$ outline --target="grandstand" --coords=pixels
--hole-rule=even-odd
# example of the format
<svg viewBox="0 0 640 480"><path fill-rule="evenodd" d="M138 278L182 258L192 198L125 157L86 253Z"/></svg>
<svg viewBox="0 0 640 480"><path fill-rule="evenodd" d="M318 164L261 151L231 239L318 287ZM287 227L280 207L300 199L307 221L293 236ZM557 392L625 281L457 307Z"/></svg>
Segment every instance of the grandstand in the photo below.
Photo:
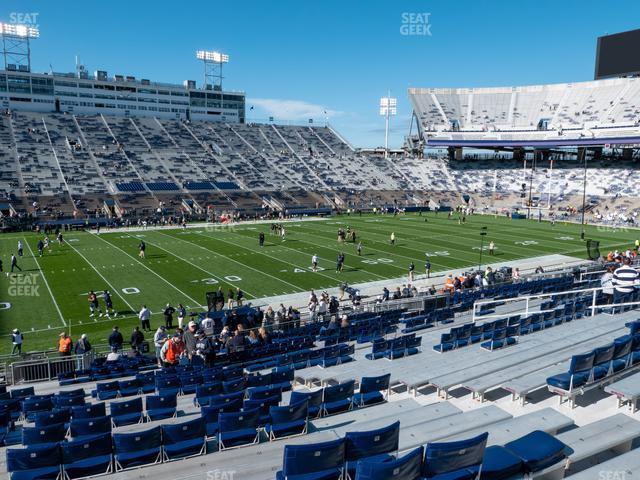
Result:
<svg viewBox="0 0 640 480"><path fill-rule="evenodd" d="M100 71L38 74L8 63L0 73L0 256L5 260L0 301L0 379L0 473L11 479L133 478L231 480L404 480L627 479L640 473L640 316L640 242L636 228L640 199L637 147L640 143L640 77L632 76L574 83L490 88L410 88L408 93L419 132L399 151L355 149L332 124L248 121L244 92L222 89L222 71L216 84L210 84L205 62L205 83L168 84ZM77 340L82 331L95 344L88 350L66 347L67 333ZM146 314L153 328L138 342L137 329ZM123 341L114 326L135 332ZM225 57L217 52L198 51L199 57ZM18 243L19 260L8 263ZM0 23L0 37L12 29Z"/></svg>

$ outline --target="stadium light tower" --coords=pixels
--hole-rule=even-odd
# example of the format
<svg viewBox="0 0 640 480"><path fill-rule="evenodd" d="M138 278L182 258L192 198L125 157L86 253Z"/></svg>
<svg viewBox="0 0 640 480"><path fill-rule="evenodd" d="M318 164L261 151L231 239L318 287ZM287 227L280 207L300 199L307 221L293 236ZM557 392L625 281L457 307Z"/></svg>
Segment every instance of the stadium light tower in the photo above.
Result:
<svg viewBox="0 0 640 480"><path fill-rule="evenodd" d="M35 39L39 37L39 29L33 26L7 23L0 23L0 34L2 37L2 42L5 70L31 71L30 58L30 40Z"/></svg>
<svg viewBox="0 0 640 480"><path fill-rule="evenodd" d="M196 53L196 58L203 61L204 69L204 88L206 89L209 84L216 89L222 90L222 82L223 78L222 73L222 68L224 64L229 62L229 56L215 51L198 50Z"/></svg>
<svg viewBox="0 0 640 480"><path fill-rule="evenodd" d="M389 120L390 116L396 115L397 111L397 99L390 97L390 91L387 96L380 99L380 115L385 117L385 158L389 157L388 156L388 142Z"/></svg>

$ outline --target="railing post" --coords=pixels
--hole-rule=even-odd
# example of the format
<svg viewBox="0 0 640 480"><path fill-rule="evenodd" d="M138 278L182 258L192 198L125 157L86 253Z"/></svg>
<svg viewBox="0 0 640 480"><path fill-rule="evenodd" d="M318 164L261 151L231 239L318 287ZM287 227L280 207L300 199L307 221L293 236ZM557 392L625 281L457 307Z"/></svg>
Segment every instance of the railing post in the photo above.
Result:
<svg viewBox="0 0 640 480"><path fill-rule="evenodd" d="M596 294L597 292L595 288L593 291L592 297L592 301L591 316L594 316L595 314L596 298Z"/></svg>
<svg viewBox="0 0 640 480"><path fill-rule="evenodd" d="M51 380L51 361L48 357L47 359L47 374L48 380Z"/></svg>
<svg viewBox="0 0 640 480"><path fill-rule="evenodd" d="M530 298L528 295L526 298L525 315L525 317L528 317L529 313L529 302Z"/></svg>

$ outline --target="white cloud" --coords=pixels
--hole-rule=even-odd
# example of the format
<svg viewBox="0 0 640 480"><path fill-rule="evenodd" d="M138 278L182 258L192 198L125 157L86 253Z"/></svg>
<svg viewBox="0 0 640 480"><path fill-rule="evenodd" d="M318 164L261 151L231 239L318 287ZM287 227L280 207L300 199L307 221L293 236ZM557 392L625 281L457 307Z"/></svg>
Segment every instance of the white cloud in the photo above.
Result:
<svg viewBox="0 0 640 480"><path fill-rule="evenodd" d="M272 116L277 120L293 121L314 118L318 119L326 116L331 117L342 115L344 112L332 110L320 105L298 100L275 99L259 98L247 99L247 107L254 107L254 115L256 110L262 111L267 116ZM247 115L252 115L248 111Z"/></svg>

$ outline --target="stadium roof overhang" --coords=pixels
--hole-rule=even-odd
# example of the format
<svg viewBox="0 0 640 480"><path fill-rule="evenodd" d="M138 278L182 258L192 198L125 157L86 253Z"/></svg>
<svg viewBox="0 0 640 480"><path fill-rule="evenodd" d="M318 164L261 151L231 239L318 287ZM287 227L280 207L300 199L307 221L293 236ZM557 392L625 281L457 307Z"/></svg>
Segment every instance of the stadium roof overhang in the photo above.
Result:
<svg viewBox="0 0 640 480"><path fill-rule="evenodd" d="M465 147L488 148L502 148L506 147L517 148L521 147L538 148L569 147L594 146L619 145L629 145L640 144L640 136L632 137L616 137L580 139L566 139L522 140L502 140L488 139L482 140L476 139L472 140L456 139L425 139L427 147Z"/></svg>

